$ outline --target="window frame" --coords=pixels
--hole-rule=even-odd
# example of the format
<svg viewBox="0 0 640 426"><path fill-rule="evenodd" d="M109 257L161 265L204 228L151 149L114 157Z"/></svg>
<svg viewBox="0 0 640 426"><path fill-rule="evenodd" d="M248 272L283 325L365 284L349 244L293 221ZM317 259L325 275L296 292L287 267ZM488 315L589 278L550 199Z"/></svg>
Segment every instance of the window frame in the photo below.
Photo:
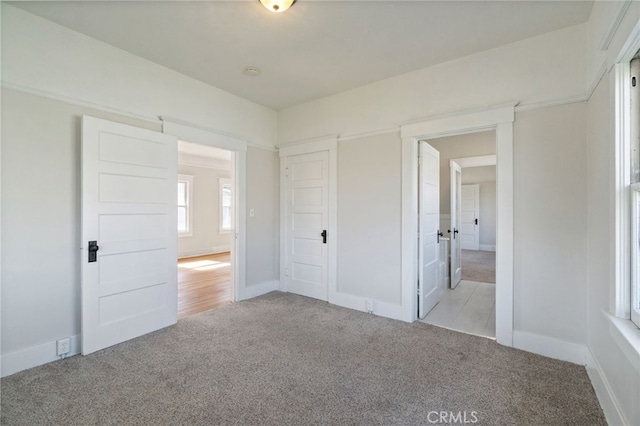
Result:
<svg viewBox="0 0 640 426"><path fill-rule="evenodd" d="M185 205L184 207L186 211L186 230L182 230L178 229L178 237L189 237L193 236L193 190L194 176L191 175L179 174L177 178L177 184L185 183ZM176 210L181 207L176 200ZM177 186L176 189L177 192Z"/></svg>
<svg viewBox="0 0 640 426"><path fill-rule="evenodd" d="M629 184L629 196L631 200L631 229L630 238L631 242L630 259L631 270L630 289L630 320L640 329L640 204L640 182ZM640 122L640 115L637 120Z"/></svg>
<svg viewBox="0 0 640 426"><path fill-rule="evenodd" d="M233 200L233 184L231 178L219 178L219 230L219 234L229 234L233 229L234 222L233 205L234 205ZM224 206L223 201L223 189L225 186L229 186L231 193L230 206ZM229 207L229 215L230 223L229 228L224 228L224 207Z"/></svg>

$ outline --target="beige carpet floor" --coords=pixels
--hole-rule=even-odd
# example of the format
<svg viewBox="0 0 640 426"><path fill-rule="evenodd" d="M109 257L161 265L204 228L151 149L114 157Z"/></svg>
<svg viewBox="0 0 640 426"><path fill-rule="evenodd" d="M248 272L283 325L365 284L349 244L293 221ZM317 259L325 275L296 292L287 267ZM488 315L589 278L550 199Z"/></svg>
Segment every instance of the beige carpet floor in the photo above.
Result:
<svg viewBox="0 0 640 426"><path fill-rule="evenodd" d="M462 266L462 280L481 282L492 283L496 283L496 252L487 251L462 250L461 260Z"/></svg>
<svg viewBox="0 0 640 426"><path fill-rule="evenodd" d="M421 323L408 324L338 307L299 296L273 293L252 300L228 305L180 321L177 325L84 357L77 356L19 373L1 380L2 425L414 425L437 424L442 412L446 419L477 419L477 425L604 425L605 421L584 367L497 345L494 341L455 332Z"/></svg>

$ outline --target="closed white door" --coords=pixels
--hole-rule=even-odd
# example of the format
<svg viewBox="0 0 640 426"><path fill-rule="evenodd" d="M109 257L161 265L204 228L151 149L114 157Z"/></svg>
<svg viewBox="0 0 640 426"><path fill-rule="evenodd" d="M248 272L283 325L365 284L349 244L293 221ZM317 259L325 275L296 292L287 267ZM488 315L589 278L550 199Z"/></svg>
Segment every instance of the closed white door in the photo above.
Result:
<svg viewBox="0 0 640 426"><path fill-rule="evenodd" d="M461 249L470 250L479 250L479 184L471 184L469 185L461 185L461 220L459 237Z"/></svg>
<svg viewBox="0 0 640 426"><path fill-rule="evenodd" d="M84 355L176 323L177 319L177 202L176 198L177 178L177 139L173 136L85 116L82 123L82 248L81 252L82 294L82 351Z"/></svg>
<svg viewBox="0 0 640 426"><path fill-rule="evenodd" d="M455 288L461 280L461 247L459 233L461 226L461 168L456 162L450 161L451 181L451 236L450 240L451 252L451 288Z"/></svg>
<svg viewBox="0 0 640 426"><path fill-rule="evenodd" d="M286 162L285 175L286 241L285 281L286 291L326 301L328 297L328 239L333 237L329 228L328 206L329 192L329 151L316 152L315 153L289 156L282 159Z"/></svg>
<svg viewBox="0 0 640 426"><path fill-rule="evenodd" d="M420 162L419 168L419 276L418 291L419 295L418 312L420 319L424 318L440 300L441 294L444 289L443 282L440 278L439 265L439 157L439 152L425 142L420 142L419 147Z"/></svg>

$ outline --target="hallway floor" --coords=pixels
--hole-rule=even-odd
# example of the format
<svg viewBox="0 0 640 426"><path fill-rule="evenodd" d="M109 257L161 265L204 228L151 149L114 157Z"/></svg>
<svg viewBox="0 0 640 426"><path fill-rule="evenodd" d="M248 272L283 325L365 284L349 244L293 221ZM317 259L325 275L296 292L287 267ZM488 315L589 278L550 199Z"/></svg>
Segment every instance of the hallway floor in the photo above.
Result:
<svg viewBox="0 0 640 426"><path fill-rule="evenodd" d="M462 280L454 290L447 288L444 292L440 301L426 317L421 321L430 324L470 334L491 338L495 338L495 284Z"/></svg>

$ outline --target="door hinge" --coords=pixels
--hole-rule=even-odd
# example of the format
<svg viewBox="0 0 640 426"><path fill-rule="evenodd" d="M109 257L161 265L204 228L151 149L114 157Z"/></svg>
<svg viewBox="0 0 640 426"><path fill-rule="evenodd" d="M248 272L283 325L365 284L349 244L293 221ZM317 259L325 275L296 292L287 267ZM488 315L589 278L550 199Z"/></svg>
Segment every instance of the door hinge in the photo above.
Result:
<svg viewBox="0 0 640 426"><path fill-rule="evenodd" d="M289 169L287 166L285 169L285 177L288 178L289 176Z"/></svg>
<svg viewBox="0 0 640 426"><path fill-rule="evenodd" d="M285 277L288 277L289 275L289 269L287 268L285 268L284 273Z"/></svg>

